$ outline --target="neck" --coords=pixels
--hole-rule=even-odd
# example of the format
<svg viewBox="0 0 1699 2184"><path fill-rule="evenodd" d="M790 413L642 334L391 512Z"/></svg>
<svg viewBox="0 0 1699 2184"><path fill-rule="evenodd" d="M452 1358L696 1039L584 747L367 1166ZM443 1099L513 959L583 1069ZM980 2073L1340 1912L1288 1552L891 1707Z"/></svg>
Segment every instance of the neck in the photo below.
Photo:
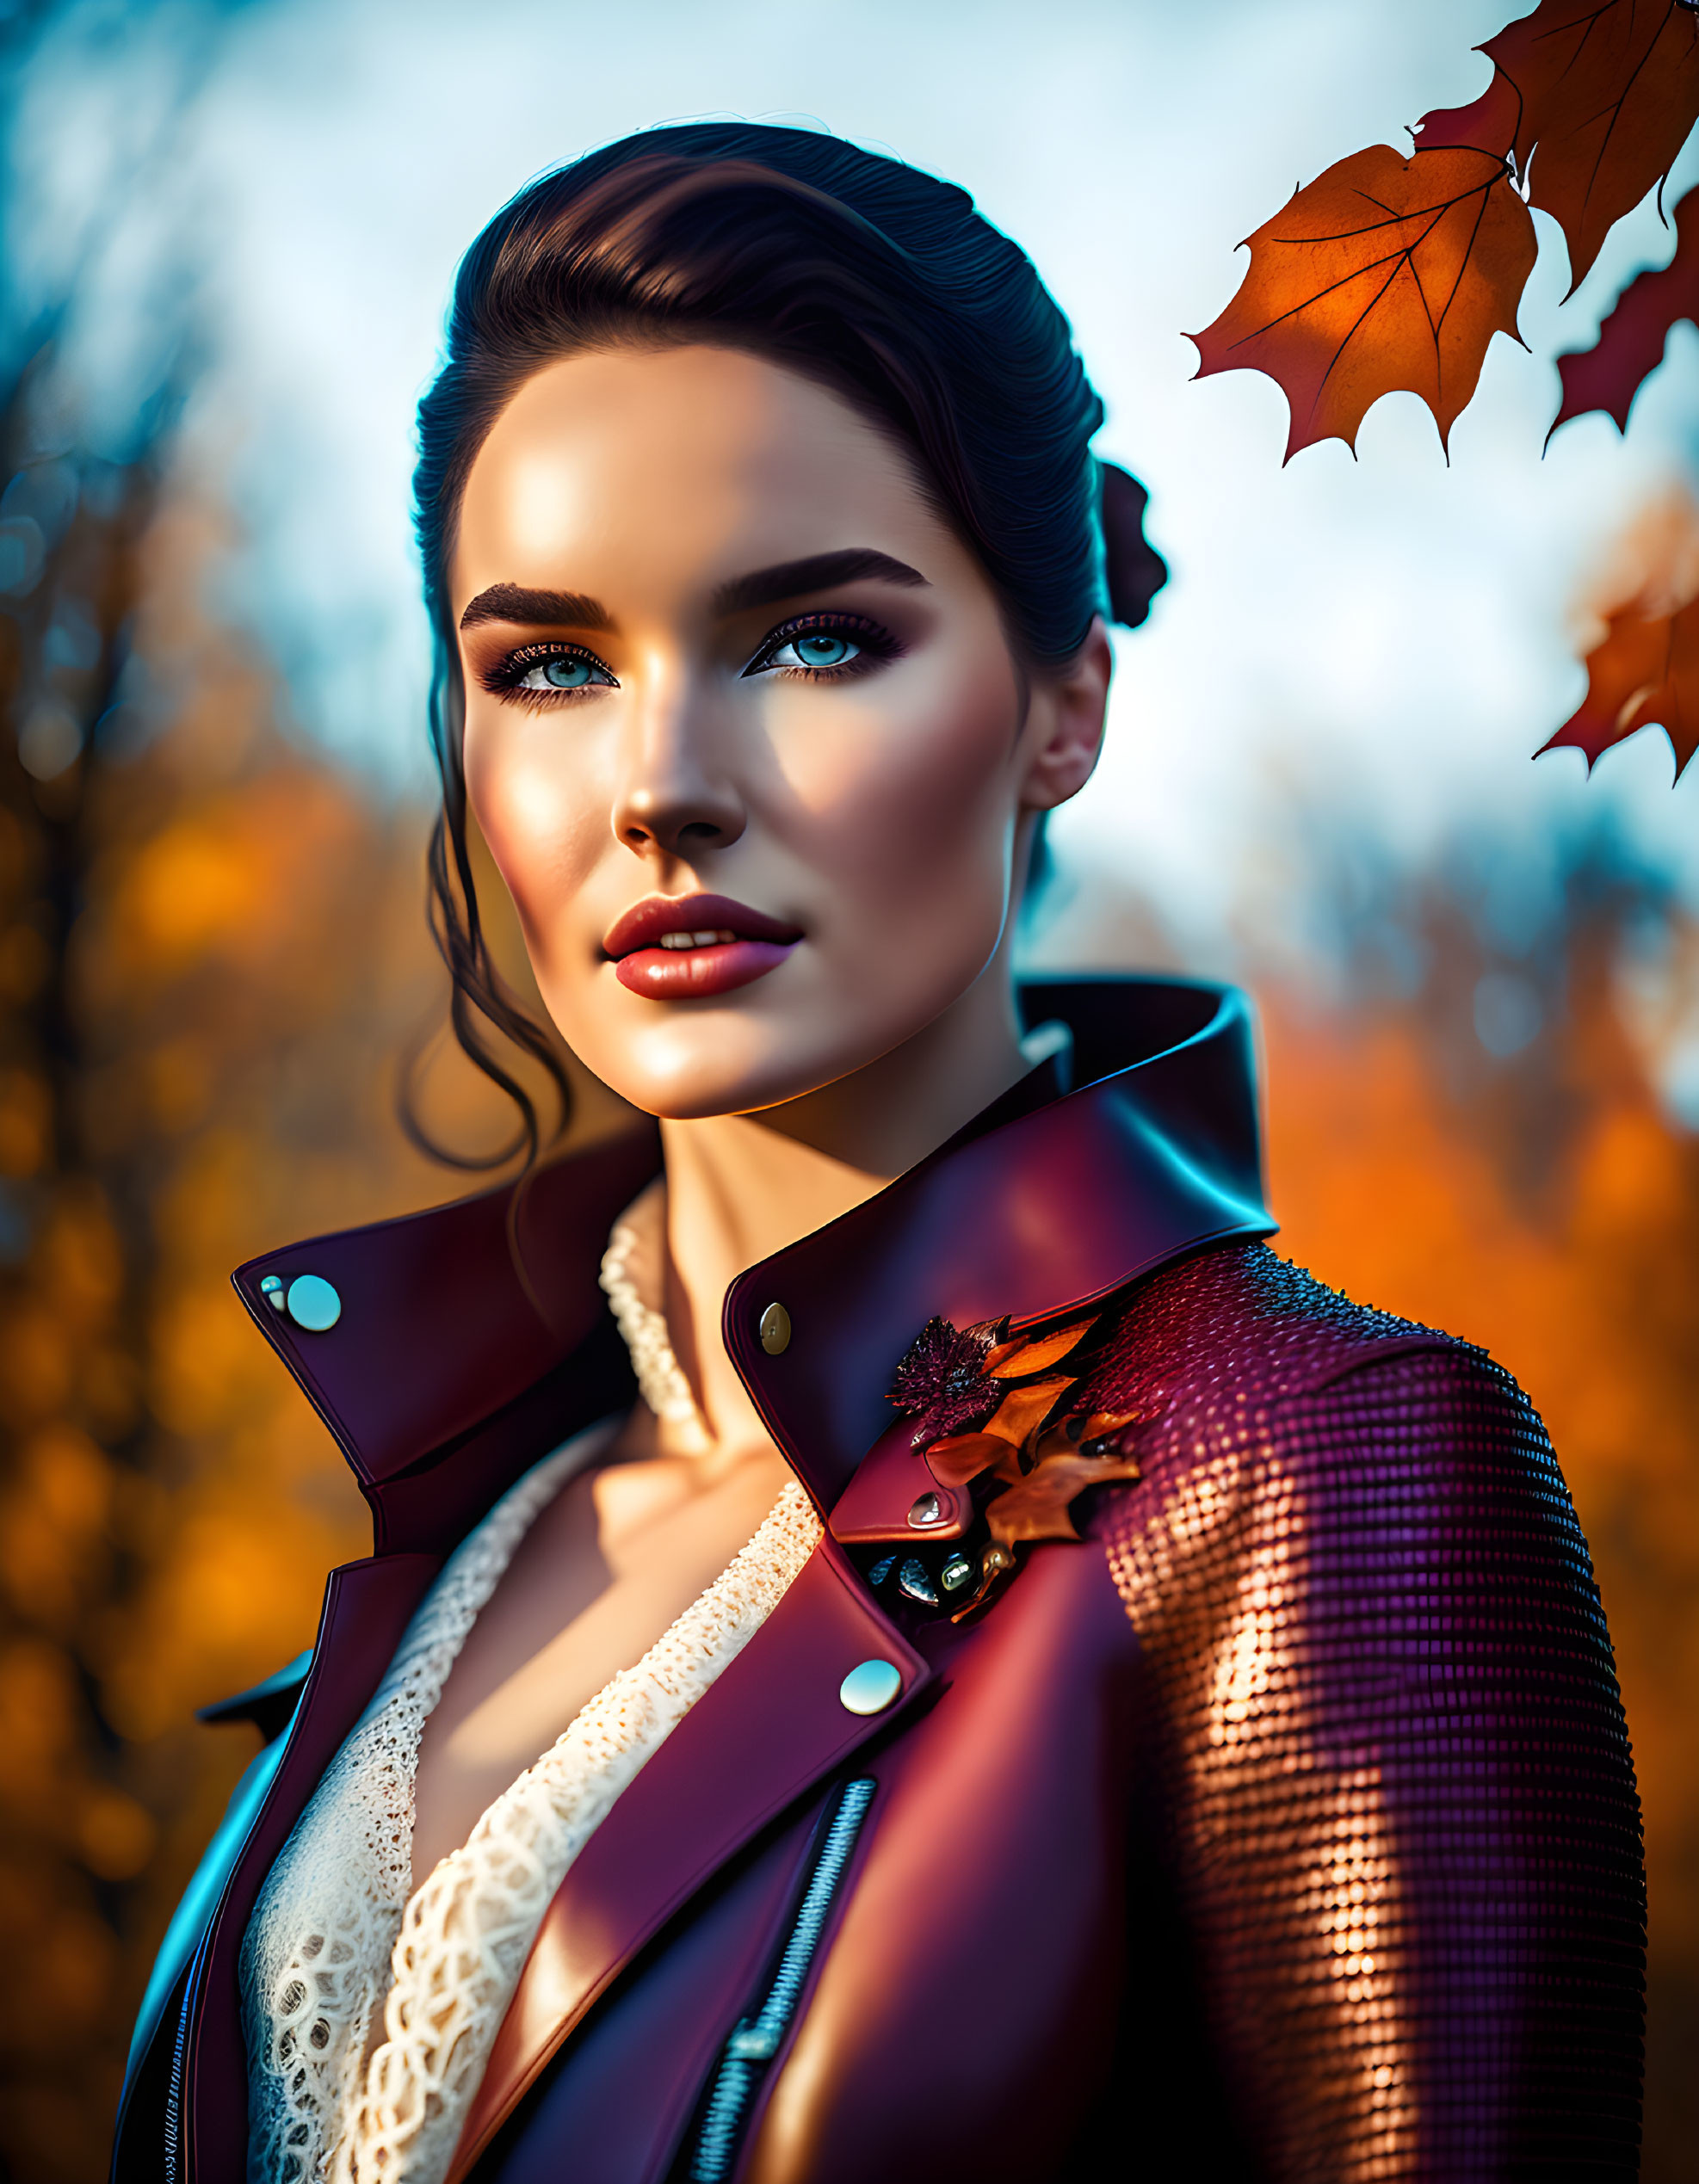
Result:
<svg viewBox="0 0 1699 2184"><path fill-rule="evenodd" d="M726 1286L743 1270L856 1207L945 1141L1026 1072L1008 971L995 962L967 993L914 1038L849 1077L772 1109L661 1124L667 1185L666 1317L679 1361L695 1387L713 1439L726 1457L766 1443L766 1434L724 1350L720 1313Z"/></svg>

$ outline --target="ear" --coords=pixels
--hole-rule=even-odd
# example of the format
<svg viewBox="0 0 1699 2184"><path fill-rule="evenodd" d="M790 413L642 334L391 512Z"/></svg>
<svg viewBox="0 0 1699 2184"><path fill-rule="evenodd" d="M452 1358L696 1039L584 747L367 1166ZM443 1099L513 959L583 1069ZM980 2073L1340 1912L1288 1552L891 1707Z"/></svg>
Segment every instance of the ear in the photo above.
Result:
<svg viewBox="0 0 1699 2184"><path fill-rule="evenodd" d="M1030 703L1023 737L1028 748L1027 770L1022 780L1021 800L1023 810L1051 810L1077 795L1094 770L1102 748L1113 657L1107 626L1101 616L1095 619L1078 653L1060 669L1036 672L1032 678Z"/></svg>

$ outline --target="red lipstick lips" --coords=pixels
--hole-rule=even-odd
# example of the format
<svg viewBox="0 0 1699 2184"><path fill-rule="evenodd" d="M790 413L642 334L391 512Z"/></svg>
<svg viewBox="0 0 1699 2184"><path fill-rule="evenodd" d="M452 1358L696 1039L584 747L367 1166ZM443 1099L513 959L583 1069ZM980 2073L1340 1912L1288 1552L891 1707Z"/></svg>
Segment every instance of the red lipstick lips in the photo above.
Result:
<svg viewBox="0 0 1699 2184"><path fill-rule="evenodd" d="M783 961L801 932L723 896L696 894L676 898L651 898L626 912L608 932L602 945L621 984L634 993L660 1001L715 996L754 981Z"/></svg>

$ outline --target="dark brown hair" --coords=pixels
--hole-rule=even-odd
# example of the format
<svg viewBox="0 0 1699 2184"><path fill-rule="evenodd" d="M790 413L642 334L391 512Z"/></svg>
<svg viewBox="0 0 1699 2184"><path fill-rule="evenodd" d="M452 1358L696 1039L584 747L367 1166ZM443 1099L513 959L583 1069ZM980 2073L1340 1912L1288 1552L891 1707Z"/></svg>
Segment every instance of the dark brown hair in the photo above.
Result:
<svg viewBox="0 0 1699 2184"><path fill-rule="evenodd" d="M1142 535L1143 489L1088 451L1104 412L1075 351L1069 326L1024 255L953 185L825 134L751 124L670 127L621 140L534 182L494 219L466 253L455 281L442 368L420 405L415 515L436 646L431 731L444 794L429 858L432 926L452 977L451 1022L460 1046L519 1107L520 1138L502 1154L475 1162L428 1148L461 1166L492 1166L540 1143L535 1103L491 1044L486 1027L506 1036L548 1072L567 1111L569 1092L553 1043L522 1009L491 961L473 883L461 744L465 697L448 595L448 572L466 476L495 419L527 378L560 356L599 347L710 342L759 354L835 390L906 449L934 505L979 560L1000 599L1014 646L1036 667L1072 657L1100 611L1130 626L1142 620L1167 571Z"/></svg>

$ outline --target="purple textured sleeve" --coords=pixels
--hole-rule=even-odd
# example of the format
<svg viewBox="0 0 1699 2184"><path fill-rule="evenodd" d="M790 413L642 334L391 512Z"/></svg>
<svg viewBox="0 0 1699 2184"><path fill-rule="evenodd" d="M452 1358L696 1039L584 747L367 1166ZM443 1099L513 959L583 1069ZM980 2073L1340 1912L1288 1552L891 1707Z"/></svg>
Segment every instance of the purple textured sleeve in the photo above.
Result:
<svg viewBox="0 0 1699 2184"><path fill-rule="evenodd" d="M1512 1380L1476 1352L1437 1341L1344 1368L1318 1388L1218 1371L1180 1391L1148 1441L1145 1484L1108 1506L1099 1532L1150 1667L1163 1829L1210 2033L1248 2142L1270 2175L1280 2179L1627 2179L1637 2175L1645 1904L1638 1801L1610 1648L1585 1543L1541 1423Z"/></svg>

